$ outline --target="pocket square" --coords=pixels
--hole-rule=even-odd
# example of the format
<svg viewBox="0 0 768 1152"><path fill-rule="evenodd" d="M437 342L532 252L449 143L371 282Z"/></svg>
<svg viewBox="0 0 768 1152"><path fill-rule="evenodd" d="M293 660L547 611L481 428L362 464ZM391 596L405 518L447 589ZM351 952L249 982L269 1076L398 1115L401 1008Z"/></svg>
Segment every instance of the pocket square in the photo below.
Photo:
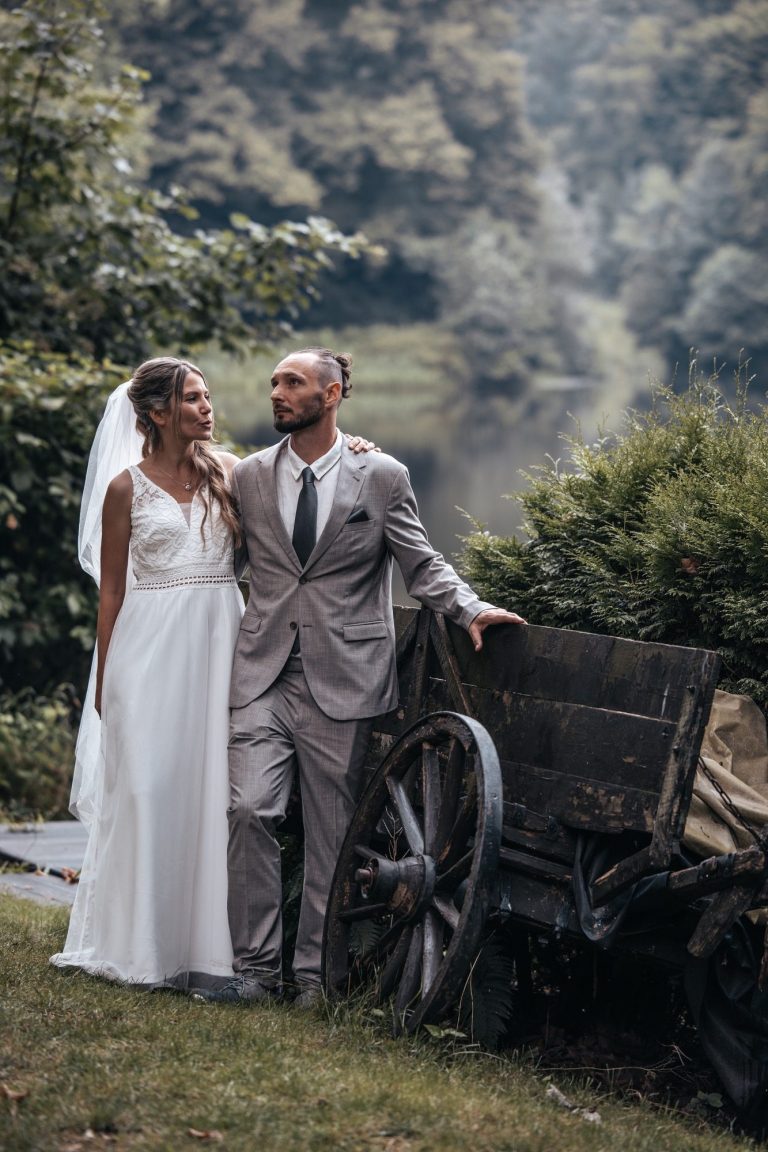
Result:
<svg viewBox="0 0 768 1152"><path fill-rule="evenodd" d="M357 523L370 520L364 507L360 507L353 512L349 517L347 521L348 524Z"/></svg>

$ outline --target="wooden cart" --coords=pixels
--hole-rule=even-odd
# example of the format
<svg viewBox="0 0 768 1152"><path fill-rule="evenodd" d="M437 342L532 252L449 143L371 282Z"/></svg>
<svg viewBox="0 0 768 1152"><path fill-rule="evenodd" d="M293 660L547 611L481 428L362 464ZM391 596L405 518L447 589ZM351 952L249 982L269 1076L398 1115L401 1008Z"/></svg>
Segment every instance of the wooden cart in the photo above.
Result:
<svg viewBox="0 0 768 1152"><path fill-rule="evenodd" d="M406 1032L444 1018L460 996L489 916L511 918L537 930L566 934L605 947L626 947L700 973L749 910L768 903L768 864L762 846L701 861L681 855L680 842L718 672L718 657L713 652L533 626L488 628L482 653L474 653L467 634L426 609L396 609L401 707L378 720L370 748L371 777L355 814L336 869L325 926L324 983L330 996L367 982L381 1002L393 998L395 1025ZM750 1091L740 1091L743 1074L718 1066L729 1091L743 1108L762 1108L765 1091L761 1069L752 1070ZM647 902L651 892L656 929L638 935L624 931ZM705 990L693 1006L698 1020L706 1009L707 974L691 985ZM761 1059L762 1025L749 1058ZM759 996L758 970L754 970L751 994ZM709 1037L709 1050L720 1047L716 1034Z"/></svg>

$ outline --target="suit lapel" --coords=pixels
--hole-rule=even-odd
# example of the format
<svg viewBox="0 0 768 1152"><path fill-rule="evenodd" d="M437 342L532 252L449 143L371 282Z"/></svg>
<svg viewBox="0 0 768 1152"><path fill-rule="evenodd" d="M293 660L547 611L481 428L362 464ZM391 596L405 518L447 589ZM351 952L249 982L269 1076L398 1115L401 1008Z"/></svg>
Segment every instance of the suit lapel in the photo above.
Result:
<svg viewBox="0 0 768 1152"><path fill-rule="evenodd" d="M287 436L279 444L265 452L256 459L256 481L259 491L265 516L275 538L285 552L293 567L301 571L301 566L280 514L277 487L276 469L278 459L288 440Z"/></svg>
<svg viewBox="0 0 768 1152"><path fill-rule="evenodd" d="M306 568L312 567L325 552L338 535L352 511L360 495L365 477L366 462L364 456L358 458L343 448L339 466L339 472L334 500L328 520L307 562Z"/></svg>

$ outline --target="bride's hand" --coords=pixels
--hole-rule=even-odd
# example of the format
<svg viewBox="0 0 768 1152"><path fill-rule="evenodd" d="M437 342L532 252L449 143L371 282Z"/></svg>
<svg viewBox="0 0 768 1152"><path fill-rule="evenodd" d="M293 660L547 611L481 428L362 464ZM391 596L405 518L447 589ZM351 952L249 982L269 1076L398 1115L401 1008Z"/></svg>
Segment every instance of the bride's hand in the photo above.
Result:
<svg viewBox="0 0 768 1152"><path fill-rule="evenodd" d="M370 441L360 436L350 436L346 433L347 445L355 454L366 453L372 451L377 452L381 452L381 448L376 445L375 442Z"/></svg>

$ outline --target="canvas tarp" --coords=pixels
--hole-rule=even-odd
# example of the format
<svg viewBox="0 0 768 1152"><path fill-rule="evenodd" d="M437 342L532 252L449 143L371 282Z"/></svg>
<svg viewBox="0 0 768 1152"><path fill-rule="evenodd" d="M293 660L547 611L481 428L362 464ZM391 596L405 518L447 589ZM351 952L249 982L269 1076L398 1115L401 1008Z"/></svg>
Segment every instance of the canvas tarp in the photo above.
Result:
<svg viewBox="0 0 768 1152"><path fill-rule="evenodd" d="M706 772L699 766L696 773L691 804L683 835L683 846L703 857L735 851L755 845L755 840L749 830L729 808L707 775L716 780L745 822L761 833L768 827L768 739L765 716L749 697L727 693L717 690L701 749Z"/></svg>

